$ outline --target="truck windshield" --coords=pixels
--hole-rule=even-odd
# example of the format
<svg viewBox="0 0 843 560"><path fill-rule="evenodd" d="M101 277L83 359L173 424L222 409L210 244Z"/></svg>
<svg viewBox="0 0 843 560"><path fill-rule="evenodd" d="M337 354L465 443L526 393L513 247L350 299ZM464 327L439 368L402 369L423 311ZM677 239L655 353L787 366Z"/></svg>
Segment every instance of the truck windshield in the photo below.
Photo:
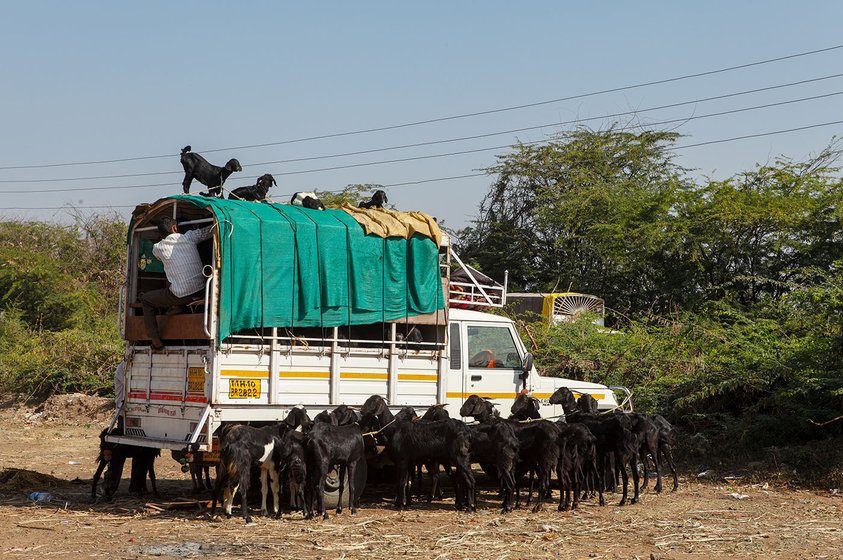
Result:
<svg viewBox="0 0 843 560"><path fill-rule="evenodd" d="M514 369L521 367L521 359L509 328L505 326L467 326L467 344L470 368L485 368Z"/></svg>

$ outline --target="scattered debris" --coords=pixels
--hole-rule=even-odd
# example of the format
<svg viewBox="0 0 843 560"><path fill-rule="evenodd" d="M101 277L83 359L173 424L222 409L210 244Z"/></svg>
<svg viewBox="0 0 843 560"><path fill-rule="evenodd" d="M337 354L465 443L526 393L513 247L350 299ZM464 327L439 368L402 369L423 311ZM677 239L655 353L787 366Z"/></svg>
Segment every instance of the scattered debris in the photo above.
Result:
<svg viewBox="0 0 843 560"><path fill-rule="evenodd" d="M733 498L738 500L742 500L746 499L750 497L749 495L742 494L735 492L728 494L728 495Z"/></svg>

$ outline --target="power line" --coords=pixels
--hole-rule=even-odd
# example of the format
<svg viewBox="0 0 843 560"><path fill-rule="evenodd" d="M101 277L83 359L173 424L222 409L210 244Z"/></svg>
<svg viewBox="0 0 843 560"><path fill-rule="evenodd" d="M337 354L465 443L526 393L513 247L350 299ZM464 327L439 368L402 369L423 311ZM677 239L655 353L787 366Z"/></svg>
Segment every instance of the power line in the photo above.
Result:
<svg viewBox="0 0 843 560"><path fill-rule="evenodd" d="M283 145L391 130L466 118L506 112L623 91L664 84L743 69L832 51L843 48L843 44L828 47L707 71L682 75L669 78L606 89L536 102L510 106L482 111L466 113L379 127L312 136L273 142L204 150L203 153L212 153L224 151L240 150ZM0 166L0 170L44 168L115 163L174 157L173 153L159 155L134 157L51 164L38 164L19 166Z"/></svg>
<svg viewBox="0 0 843 560"><path fill-rule="evenodd" d="M834 125L843 124L843 120L837 120L839 121L828 122L781 130L733 137L724 139L702 142L674 147L674 149L683 149L708 145L728 142L752 138L755 138L780 134L793 132Z"/></svg>
<svg viewBox="0 0 843 560"><path fill-rule="evenodd" d="M680 146L676 146L672 148L677 150L754 138L776 135L835 125L843 124L843 120L820 123L798 127L767 132L738 136L722 139L702 142ZM424 183L439 182L488 175L484 172L479 173L469 174L455 176L420 180L389 184L378 185L384 188L418 185ZM0 210L56 210L73 206L65 206L63 207L7 207ZM75 206L75 208L130 208L135 206ZM321 192L342 192L343 188L336 190L329 190ZM167 186L166 185L153 185L156 186ZM39 192L37 191L25 191L28 192ZM122 188L131 188L129 187L119 187Z"/></svg>
<svg viewBox="0 0 843 560"><path fill-rule="evenodd" d="M690 105L789 87L836 78L843 77L843 73L826 76L771 86L674 103L647 108L628 111L601 116L587 117L574 120L562 121L475 135L401 145L325 155L271 161L252 164L254 166L293 163L359 155L402 149L428 146L484 138L501 135L579 123L597 120L603 120Z"/></svg>
<svg viewBox="0 0 843 560"><path fill-rule="evenodd" d="M672 147L677 150L748 139L782 134L829 126L843 124L843 120L827 122L780 130L733 137ZM434 182L440 182L487 175L487 172L478 173L439 178L421 180L398 183L378 185L385 188L415 185ZM133 208L137 205L88 206L76 206L68 205L60 207L5 207L0 210L58 210L68 208L92 209L111 208ZM323 192L342 192L343 189L322 191Z"/></svg>
<svg viewBox="0 0 843 560"><path fill-rule="evenodd" d="M375 149L336 155L255 163L252 167L317 159L324 159L346 155L354 155L386 151L400 148L439 144L461 140L480 138L553 126L559 126L626 116L720 99L789 86L797 84L843 76L842 73L819 78L721 95L614 114L601 117L589 117L581 119L556 123L456 139L434 141L411 145ZM277 172L273 175L284 176L297 175L336 170L453 156L509 148L511 144L473 149L421 156L416 156L371 162L349 164L305 170ZM815 100L843 94L843 91L830 93L706 114L667 120L649 124L649 126L658 126L695 120ZM179 175L183 172L152 172L147 173L65 178L9 180L0 180L0 184L67 182L164 175ZM113 188L124 188L166 186L171 183L118 187L93 187L43 190L39 191L0 191L0 193L41 192L63 192L77 190L103 190ZM546 140L522 143L522 145L532 145L546 142ZM238 179L254 179L258 175L250 176L239 176ZM620 130L637 127L627 127Z"/></svg>

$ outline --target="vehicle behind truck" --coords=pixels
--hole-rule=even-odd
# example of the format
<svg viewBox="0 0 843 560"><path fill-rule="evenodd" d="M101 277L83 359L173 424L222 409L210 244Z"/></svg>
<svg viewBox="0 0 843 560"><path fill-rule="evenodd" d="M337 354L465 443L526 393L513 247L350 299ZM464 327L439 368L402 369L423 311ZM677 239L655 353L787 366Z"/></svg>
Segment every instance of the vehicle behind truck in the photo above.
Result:
<svg viewBox="0 0 843 560"><path fill-rule="evenodd" d="M126 393L123 407L117 413L123 420L125 435L108 437L110 441L172 450L177 453L210 452L214 435L223 424L278 422L299 405L314 413L340 405L359 406L372 394L382 395L394 410L408 405L419 409L444 402L453 417L469 394L491 397L505 416L518 393L528 392L545 402L561 385L593 396L604 411L618 406L614 391L604 385L540 376L511 319L487 312L506 303L506 283L498 284L461 262L433 219L421 213L350 209L313 210L272 203L258 203L178 195L137 208L128 232L126 278L121 295L120 331L126 342ZM160 238L154 220L165 215L177 220L180 231L215 225L214 238L199 245L206 279L204 291L182 309L168 311L156 317L165 349L153 350L143 324L141 294L166 285L166 276L150 249ZM562 414L561 409L548 404L540 409L545 418Z"/></svg>

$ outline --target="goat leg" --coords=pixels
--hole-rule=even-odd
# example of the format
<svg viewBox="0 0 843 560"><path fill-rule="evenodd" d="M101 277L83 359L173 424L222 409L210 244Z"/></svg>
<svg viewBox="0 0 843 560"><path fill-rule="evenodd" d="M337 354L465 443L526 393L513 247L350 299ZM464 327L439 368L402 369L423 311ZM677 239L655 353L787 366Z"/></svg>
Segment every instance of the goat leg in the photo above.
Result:
<svg viewBox="0 0 843 560"><path fill-rule="evenodd" d="M357 466L356 462L350 462L346 465L346 469L348 480L348 498L351 515L357 515L357 506L355 496L355 475ZM340 493L340 504L342 500L342 496Z"/></svg>
<svg viewBox="0 0 843 560"><path fill-rule="evenodd" d="M96 470L92 480L91 499L91 503L97 503L97 486L103 471L107 465L109 463L103 459L100 459Z"/></svg>
<svg viewBox="0 0 843 560"><path fill-rule="evenodd" d="M343 500L342 500L344 488L344 480L348 474L347 465L345 464L340 464L337 470L338 478L338 501L336 511L338 515L342 513L343 507Z"/></svg>

